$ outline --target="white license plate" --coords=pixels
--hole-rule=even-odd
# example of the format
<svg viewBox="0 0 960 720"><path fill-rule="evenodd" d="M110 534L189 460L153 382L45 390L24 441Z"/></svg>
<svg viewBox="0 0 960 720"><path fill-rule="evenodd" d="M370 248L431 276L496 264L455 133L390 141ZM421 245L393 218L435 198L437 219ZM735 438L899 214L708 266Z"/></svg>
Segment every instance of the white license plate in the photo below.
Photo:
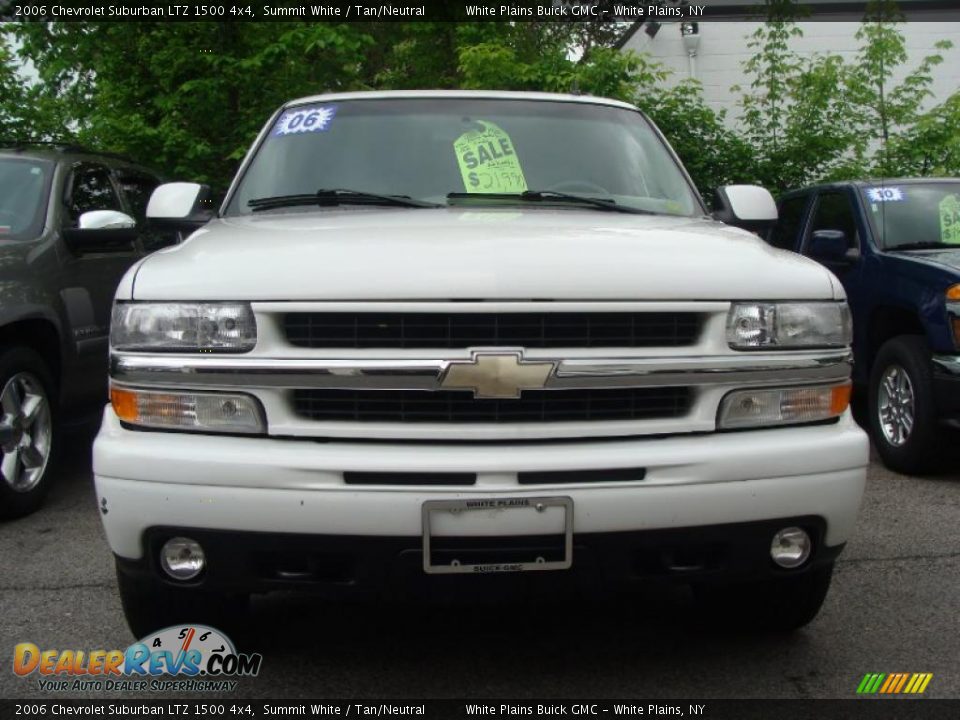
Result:
<svg viewBox="0 0 960 720"><path fill-rule="evenodd" d="M562 570L572 566L573 502L570 497L506 497L427 501L422 504L423 560L424 571L429 574L497 573L508 572ZM433 563L433 553L442 537L495 539L505 537L515 538L521 547L524 537L553 537L557 539L556 547L546 554L533 549L529 552L520 551L520 557L515 550L509 560L486 562L475 558L476 553L464 549L462 560L454 556L449 562ZM456 550L447 549L443 552L448 556L457 554Z"/></svg>

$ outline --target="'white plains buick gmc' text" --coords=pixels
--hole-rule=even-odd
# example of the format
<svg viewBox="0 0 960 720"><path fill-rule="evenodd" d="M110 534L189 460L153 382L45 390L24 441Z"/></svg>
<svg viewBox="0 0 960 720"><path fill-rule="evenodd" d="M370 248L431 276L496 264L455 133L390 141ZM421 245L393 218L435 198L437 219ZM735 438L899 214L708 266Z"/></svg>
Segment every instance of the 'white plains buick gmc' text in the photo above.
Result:
<svg viewBox="0 0 960 720"><path fill-rule="evenodd" d="M610 588L673 582L691 584L704 608L768 628L797 628L815 617L828 589L835 560L852 533L866 478L867 439L849 416L850 319L842 288L828 271L810 260L769 247L752 233L711 218L687 174L657 128L631 105L598 98L527 93L425 92L342 93L290 101L269 120L246 157L219 212L204 205L205 188L187 182L160 186L150 200L148 214L157 225L194 231L182 244L153 254L132 268L118 288L111 327L111 397L94 450L97 493L128 622L137 635L178 622L231 623L252 593L300 588L333 594L382 592L395 583L491 583L490 573L557 574ZM772 221L777 213L769 192L748 185L720 188L718 217L743 225Z"/></svg>

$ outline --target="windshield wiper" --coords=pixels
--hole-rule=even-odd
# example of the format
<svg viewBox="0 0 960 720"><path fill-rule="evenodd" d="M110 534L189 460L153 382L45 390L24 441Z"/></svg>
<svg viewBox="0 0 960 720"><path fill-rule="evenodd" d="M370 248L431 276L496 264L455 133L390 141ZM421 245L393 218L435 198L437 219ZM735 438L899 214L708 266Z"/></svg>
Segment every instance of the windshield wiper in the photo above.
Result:
<svg viewBox="0 0 960 720"><path fill-rule="evenodd" d="M386 195L346 189L320 189L314 194L294 194L252 199L247 204L254 212L277 208L309 205L332 206L348 204L367 205L383 205L422 208L435 208L443 206L415 199L405 195Z"/></svg>
<svg viewBox="0 0 960 720"><path fill-rule="evenodd" d="M520 193L469 193L453 192L446 195L448 200L476 199L484 199L532 202L547 201L555 201L582 204L588 205L612 211L636 214L657 214L652 211L619 204L611 198L600 198L573 194L550 190L527 190Z"/></svg>
<svg viewBox="0 0 960 720"><path fill-rule="evenodd" d="M922 241L902 244L885 248L888 251L914 250L931 249L956 248L960 248L960 246L953 244L935 241Z"/></svg>

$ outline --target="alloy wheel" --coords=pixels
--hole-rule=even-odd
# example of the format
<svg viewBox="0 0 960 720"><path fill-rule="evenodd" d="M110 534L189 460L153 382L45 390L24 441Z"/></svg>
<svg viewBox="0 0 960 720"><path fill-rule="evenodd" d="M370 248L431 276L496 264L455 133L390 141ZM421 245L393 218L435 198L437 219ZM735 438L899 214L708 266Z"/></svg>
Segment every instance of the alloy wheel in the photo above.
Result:
<svg viewBox="0 0 960 720"><path fill-rule="evenodd" d="M914 426L916 407L916 400L913 385L907 372L900 365L891 365L884 372L879 383L877 410L881 429L887 442L896 447L902 446L908 441Z"/></svg>
<svg viewBox="0 0 960 720"><path fill-rule="evenodd" d="M27 492L35 488L42 478L50 456L53 431L51 408L45 390L37 377L28 372L18 372L9 379L0 393L0 405L3 415L0 421L0 449L2 453L0 464L0 476L14 491Z"/></svg>

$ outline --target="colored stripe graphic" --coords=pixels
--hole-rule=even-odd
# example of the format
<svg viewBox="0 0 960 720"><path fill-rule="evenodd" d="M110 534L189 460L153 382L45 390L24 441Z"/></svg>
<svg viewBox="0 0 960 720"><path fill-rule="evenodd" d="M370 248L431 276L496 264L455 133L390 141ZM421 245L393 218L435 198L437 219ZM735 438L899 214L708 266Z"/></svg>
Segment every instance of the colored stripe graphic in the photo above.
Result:
<svg viewBox="0 0 960 720"><path fill-rule="evenodd" d="M863 676L856 690L856 694L920 694L924 693L933 676L933 673L868 673Z"/></svg>
<svg viewBox="0 0 960 720"><path fill-rule="evenodd" d="M900 693L903 687L908 679L908 673L902 673L899 681L896 686L892 691L892 692L896 693Z"/></svg>

